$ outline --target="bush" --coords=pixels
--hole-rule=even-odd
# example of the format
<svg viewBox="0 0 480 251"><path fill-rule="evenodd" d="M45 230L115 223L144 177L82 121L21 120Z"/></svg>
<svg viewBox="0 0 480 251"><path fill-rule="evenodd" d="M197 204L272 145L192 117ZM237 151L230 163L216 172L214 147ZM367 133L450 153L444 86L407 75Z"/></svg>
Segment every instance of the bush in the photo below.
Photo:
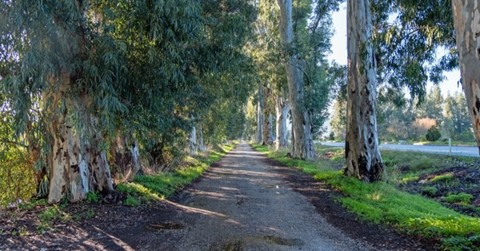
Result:
<svg viewBox="0 0 480 251"><path fill-rule="evenodd" d="M433 126L427 131L426 138L429 141L436 141L440 139L441 138L441 134L439 129L435 126Z"/></svg>

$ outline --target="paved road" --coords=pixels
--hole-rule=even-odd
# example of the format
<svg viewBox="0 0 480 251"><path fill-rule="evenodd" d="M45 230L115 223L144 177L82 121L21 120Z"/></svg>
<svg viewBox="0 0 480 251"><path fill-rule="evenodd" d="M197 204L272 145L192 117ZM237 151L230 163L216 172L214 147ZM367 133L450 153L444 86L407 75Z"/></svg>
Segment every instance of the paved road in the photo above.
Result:
<svg viewBox="0 0 480 251"><path fill-rule="evenodd" d="M476 147L456 146L452 146L451 152L449 146L440 146L418 145L412 145L390 144L381 144L379 149L385 150L406 151L423 152L439 154L450 154L456 156L461 156L480 157L479 153L479 149ZM341 147L344 147L344 143L334 142L320 142L321 145Z"/></svg>
<svg viewBox="0 0 480 251"><path fill-rule="evenodd" d="M187 227L168 243L164 243L159 249L172 250L373 250L370 246L363 242L351 239L340 230L327 223L325 219L317 213L314 206L310 204L307 198L293 190L272 165L267 162L265 156L253 151L247 144L241 144L215 166L211 168L200 182L195 184L183 193L179 204L186 212L176 216L172 221L179 222Z"/></svg>

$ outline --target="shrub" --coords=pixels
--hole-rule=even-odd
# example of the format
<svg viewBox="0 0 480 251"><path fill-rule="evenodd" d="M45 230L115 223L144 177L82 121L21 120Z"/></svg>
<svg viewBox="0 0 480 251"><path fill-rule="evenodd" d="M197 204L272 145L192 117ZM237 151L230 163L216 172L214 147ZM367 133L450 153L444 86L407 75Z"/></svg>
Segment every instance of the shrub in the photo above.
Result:
<svg viewBox="0 0 480 251"><path fill-rule="evenodd" d="M426 135L426 139L429 141L436 141L440 139L441 138L441 134L439 129L435 126L433 126L429 128Z"/></svg>

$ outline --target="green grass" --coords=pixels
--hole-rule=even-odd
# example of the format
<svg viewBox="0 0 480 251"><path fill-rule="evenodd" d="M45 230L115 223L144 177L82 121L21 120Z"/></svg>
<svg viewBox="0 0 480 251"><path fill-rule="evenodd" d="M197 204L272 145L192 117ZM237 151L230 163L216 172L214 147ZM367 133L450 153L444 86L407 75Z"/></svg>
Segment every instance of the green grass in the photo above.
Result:
<svg viewBox="0 0 480 251"><path fill-rule="evenodd" d="M233 143L219 147L209 153L206 157L202 156L194 157L196 158L189 157L185 160L190 164L188 166L171 172L157 174L155 175L144 175L135 177L133 182L122 183L117 186L117 190L128 195L123 204L130 206L136 206L149 201L156 201L167 198L175 192L181 189L192 182L203 174L203 172L207 170L211 164L218 161L228 152L235 148Z"/></svg>
<svg viewBox="0 0 480 251"><path fill-rule="evenodd" d="M465 205L467 205L473 200L474 196L470 194L461 192L463 193L454 194L450 193L444 198L444 202L445 201L449 203L457 203Z"/></svg>
<svg viewBox="0 0 480 251"><path fill-rule="evenodd" d="M319 180L323 180L337 190L341 192L343 196L339 200L348 210L355 213L362 219L373 222L391 225L404 232L440 240L445 248L451 248L454 242L465 250L474 249L479 244L476 240L480 239L480 218L466 216L445 207L437 202L419 195L411 194L400 190L390 182L365 183L353 178L345 177L340 170L332 169L330 161L320 159L316 162L288 159L285 152L275 152L269 151L268 147L253 146L256 150L266 153L270 157L288 166L297 168ZM428 160L413 160L412 156L400 155L398 159L387 155L387 161L398 161L398 163L390 163L390 165L398 165L406 162L416 164L415 169L425 170L431 167L423 163Z"/></svg>
<svg viewBox="0 0 480 251"><path fill-rule="evenodd" d="M444 173L446 174L441 174L434 177L429 181L434 183L437 182L446 182L453 179L454 178L454 174L452 173Z"/></svg>

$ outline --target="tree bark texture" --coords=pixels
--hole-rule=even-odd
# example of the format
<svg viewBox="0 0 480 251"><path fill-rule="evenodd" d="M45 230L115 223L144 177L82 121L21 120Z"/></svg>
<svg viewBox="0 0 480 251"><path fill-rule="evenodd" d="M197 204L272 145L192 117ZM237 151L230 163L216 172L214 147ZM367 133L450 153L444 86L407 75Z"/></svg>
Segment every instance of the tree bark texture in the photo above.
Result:
<svg viewBox="0 0 480 251"><path fill-rule="evenodd" d="M198 151L197 136L197 132L195 124L194 124L191 129L191 131L189 137L189 147L190 155L196 155ZM193 118L192 119L193 121Z"/></svg>
<svg viewBox="0 0 480 251"><path fill-rule="evenodd" d="M269 113L269 119L268 117L269 124L268 122L269 126L269 145L273 144L273 143L275 140L275 134L274 125L273 114L271 113Z"/></svg>
<svg viewBox="0 0 480 251"><path fill-rule="evenodd" d="M203 127L201 122L197 124L198 140L198 149L200 152L204 152L206 149L206 147L204 143L203 131Z"/></svg>
<svg viewBox="0 0 480 251"><path fill-rule="evenodd" d="M264 87L261 83L258 88L257 99L257 118L256 137L256 141L258 144L262 144L263 142L264 131L265 115L264 116L265 106Z"/></svg>
<svg viewBox="0 0 480 251"><path fill-rule="evenodd" d="M348 0L347 9L348 71L348 91L347 114L347 129L345 153L346 157L346 174L368 182L376 181L381 179L383 174L384 166L379 149L379 144L377 132L376 109L376 68L375 61L371 39L371 18L369 0Z"/></svg>
<svg viewBox="0 0 480 251"><path fill-rule="evenodd" d="M301 61L296 54L292 52L294 47L294 39L292 14L293 11L292 0L277 0L280 7L280 31L282 42L285 48L284 50L286 59L286 68L289 96L289 100L291 105L292 123L292 158L310 159L314 158L315 154L310 147L307 148L305 143L310 133L305 134L306 125L305 116L304 87L302 66Z"/></svg>
<svg viewBox="0 0 480 251"><path fill-rule="evenodd" d="M459 55L459 62L461 73L462 83L467 103L467 105L471 118L472 124L480 153L480 2L477 0L452 0L454 22L454 26L456 33L456 42Z"/></svg>
<svg viewBox="0 0 480 251"><path fill-rule="evenodd" d="M276 99L276 103L275 107L276 111L276 135L275 146L276 150L278 150L283 147L287 147L288 143L287 130L287 118L290 108L289 104L287 100L280 96L279 95Z"/></svg>
<svg viewBox="0 0 480 251"><path fill-rule="evenodd" d="M117 174L121 174L123 181L132 180L142 169L139 150L137 142L124 135L120 134L116 138L115 142L112 145L111 155L113 156L114 160L113 164Z"/></svg>

